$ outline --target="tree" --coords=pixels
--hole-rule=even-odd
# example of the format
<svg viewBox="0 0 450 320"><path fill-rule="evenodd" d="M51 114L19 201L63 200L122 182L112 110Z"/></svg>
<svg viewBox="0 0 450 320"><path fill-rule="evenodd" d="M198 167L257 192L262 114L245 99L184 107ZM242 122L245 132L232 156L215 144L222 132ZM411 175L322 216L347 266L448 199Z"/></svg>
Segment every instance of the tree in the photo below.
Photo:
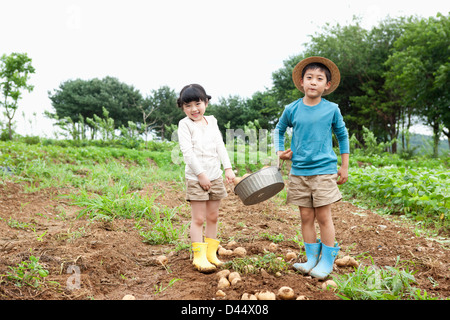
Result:
<svg viewBox="0 0 450 320"><path fill-rule="evenodd" d="M450 68L449 46L450 30L449 16L439 14L435 17L416 19L407 24L403 33L394 44L394 51L386 62L389 70L386 74L387 84L390 88L394 88L405 104L413 106L416 114L423 118L433 130L434 142L433 150L434 156L438 156L438 149L439 137L442 132L450 133L442 129L446 126L449 131L450 93L448 89L448 76Z"/></svg>
<svg viewBox="0 0 450 320"><path fill-rule="evenodd" d="M3 54L0 59L0 88L3 95L3 99L0 103L5 109L5 114L8 120L8 131L9 139L12 140L12 121L18 108L18 102L21 98L22 94L22 90L26 90L30 93L33 89L35 87L29 84L28 85L29 75L35 73L35 68L31 65L32 59L28 57L26 53L13 53L9 55Z"/></svg>
<svg viewBox="0 0 450 320"><path fill-rule="evenodd" d="M110 118L114 120L114 125L116 129L123 125L127 125L129 121L141 123L142 119L142 114L139 107L142 103L143 98L139 91L132 86L122 83L118 79L111 77L106 77L103 79L80 80L82 79L69 80L61 84L58 90L55 90L53 94L49 92L49 97L56 112L50 116L56 119L63 119L69 116L75 124L81 117L85 119L89 118L94 119L94 115L101 117L103 114L103 107L107 110Z"/></svg>
<svg viewBox="0 0 450 320"><path fill-rule="evenodd" d="M177 127L178 123L185 115L181 109L177 105L177 96L174 90L167 86L163 86L156 90L152 90L150 95L143 101L143 116L148 115L146 119L146 124L151 124L151 129L157 130L161 139L170 139L173 131Z"/></svg>

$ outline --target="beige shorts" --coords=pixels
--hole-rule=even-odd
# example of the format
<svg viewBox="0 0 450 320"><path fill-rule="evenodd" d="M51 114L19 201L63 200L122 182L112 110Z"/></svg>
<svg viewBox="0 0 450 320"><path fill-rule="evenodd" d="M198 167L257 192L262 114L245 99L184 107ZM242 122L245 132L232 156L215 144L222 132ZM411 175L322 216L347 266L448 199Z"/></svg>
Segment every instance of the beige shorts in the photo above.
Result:
<svg viewBox="0 0 450 320"><path fill-rule="evenodd" d="M326 175L303 176L290 175L287 188L287 203L303 207L321 207L338 201L342 199L342 196L337 185L337 174L324 174Z"/></svg>
<svg viewBox="0 0 450 320"><path fill-rule="evenodd" d="M216 200L220 200L224 198L228 195L226 191L224 183L222 178L220 178L215 180L211 181L211 188L207 191L202 188L197 180L186 179L186 201L199 201Z"/></svg>

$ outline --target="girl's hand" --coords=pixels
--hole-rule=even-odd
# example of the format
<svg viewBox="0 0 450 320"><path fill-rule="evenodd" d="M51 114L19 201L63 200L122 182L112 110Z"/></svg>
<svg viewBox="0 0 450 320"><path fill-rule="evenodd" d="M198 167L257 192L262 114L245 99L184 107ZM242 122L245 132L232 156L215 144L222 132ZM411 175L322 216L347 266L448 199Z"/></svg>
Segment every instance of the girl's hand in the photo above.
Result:
<svg viewBox="0 0 450 320"><path fill-rule="evenodd" d="M207 191L211 188L211 182L205 173L202 173L197 176L199 181L199 183L204 190Z"/></svg>
<svg viewBox="0 0 450 320"><path fill-rule="evenodd" d="M232 184L235 178L235 174L232 169L233 168L228 168L226 169L225 170L225 175L227 183Z"/></svg>

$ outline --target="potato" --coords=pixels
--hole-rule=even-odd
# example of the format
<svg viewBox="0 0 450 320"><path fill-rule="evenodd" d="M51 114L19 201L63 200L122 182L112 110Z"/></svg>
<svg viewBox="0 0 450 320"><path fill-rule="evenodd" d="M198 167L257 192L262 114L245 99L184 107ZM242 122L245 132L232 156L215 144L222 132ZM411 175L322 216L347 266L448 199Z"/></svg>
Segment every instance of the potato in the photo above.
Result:
<svg viewBox="0 0 450 320"><path fill-rule="evenodd" d="M230 287L231 284L230 283L227 278L223 277L221 278L220 279L218 283L218 289L222 289Z"/></svg>
<svg viewBox="0 0 450 320"><path fill-rule="evenodd" d="M260 300L276 300L276 295L274 293L267 290L260 292L256 294L257 299Z"/></svg>
<svg viewBox="0 0 450 320"><path fill-rule="evenodd" d="M136 298L132 295L128 294L126 295L121 299L124 300L136 300Z"/></svg>
<svg viewBox="0 0 450 320"><path fill-rule="evenodd" d="M233 252L234 252L235 255L239 257L243 257L246 256L247 253L245 248L241 247L236 247L238 248L235 248Z"/></svg>
<svg viewBox="0 0 450 320"><path fill-rule="evenodd" d="M226 293L221 290L219 290L216 292L216 296L219 297L225 297L226 295Z"/></svg>
<svg viewBox="0 0 450 320"><path fill-rule="evenodd" d="M231 283L235 278L241 278L240 274L237 272L231 272L228 277L228 279Z"/></svg>
<svg viewBox="0 0 450 320"><path fill-rule="evenodd" d="M305 297L307 296L301 295L297 297L296 300L309 300Z"/></svg>
<svg viewBox="0 0 450 320"><path fill-rule="evenodd" d="M162 255L160 257L159 255L156 259L156 261L160 263L160 264L164 266L165 265L167 264L168 260L168 258L166 256Z"/></svg>
<svg viewBox="0 0 450 320"><path fill-rule="evenodd" d="M219 255L224 256L229 256L233 254L233 251L232 250L228 250L222 247L223 248L219 248L218 253Z"/></svg>
<svg viewBox="0 0 450 320"><path fill-rule="evenodd" d="M335 260L336 265L340 267L348 267L346 266L358 267L359 265L359 264L354 258L349 256L345 256L345 257L338 259Z"/></svg>
<svg viewBox="0 0 450 320"><path fill-rule="evenodd" d="M236 185L244 179L241 177L235 177L233 181L234 185Z"/></svg>
<svg viewBox="0 0 450 320"><path fill-rule="evenodd" d="M322 285L322 289L324 289L324 290L328 288L328 287L332 287L332 289L338 288L337 287L337 283L336 285L335 281L332 280L329 280L325 281Z"/></svg>
<svg viewBox="0 0 450 320"><path fill-rule="evenodd" d="M290 300L294 299L295 296L294 291L292 288L286 286L282 286L278 291L278 294L277 294L280 299L285 300Z"/></svg>
<svg viewBox="0 0 450 320"><path fill-rule="evenodd" d="M241 298L241 300L257 300L257 297L255 295L247 293L244 293Z"/></svg>
<svg viewBox="0 0 450 320"><path fill-rule="evenodd" d="M239 277L238 278L234 278L231 282L231 285L234 286L238 284L238 283L242 281L243 280Z"/></svg>
<svg viewBox="0 0 450 320"><path fill-rule="evenodd" d="M247 273L251 273L255 271L255 267L252 265L247 265L243 268L246 274Z"/></svg>
<svg viewBox="0 0 450 320"><path fill-rule="evenodd" d="M217 273L216 275L218 279L222 278L223 277L227 278L229 276L230 272L230 270L226 269L223 270L218 272Z"/></svg>
<svg viewBox="0 0 450 320"><path fill-rule="evenodd" d="M286 255L285 257L286 261L290 261L295 259L297 258L297 254L295 252L289 251Z"/></svg>
<svg viewBox="0 0 450 320"><path fill-rule="evenodd" d="M237 242L233 240L229 242L228 243L226 246L227 249L232 249L236 247L237 246Z"/></svg>
<svg viewBox="0 0 450 320"><path fill-rule="evenodd" d="M278 245L274 243L271 243L269 246L269 251L272 252L276 252L278 248Z"/></svg>

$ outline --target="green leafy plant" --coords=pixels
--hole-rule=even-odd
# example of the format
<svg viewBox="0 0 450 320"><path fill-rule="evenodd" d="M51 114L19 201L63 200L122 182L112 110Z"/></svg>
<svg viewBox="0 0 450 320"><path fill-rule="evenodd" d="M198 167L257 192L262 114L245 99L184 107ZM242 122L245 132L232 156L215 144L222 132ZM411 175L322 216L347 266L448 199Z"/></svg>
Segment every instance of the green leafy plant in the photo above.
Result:
<svg viewBox="0 0 450 320"><path fill-rule="evenodd" d="M268 252L263 255L258 255L247 257L240 258L236 258L232 260L225 263L225 267L235 270L240 273L254 273L259 272L260 269L263 269L271 273L283 272L289 270L289 264L281 258L274 253Z"/></svg>
<svg viewBox="0 0 450 320"><path fill-rule="evenodd" d="M8 267L12 270L6 274L6 279L13 282L16 286L20 287L25 286L30 286L34 288L38 288L43 282L49 273L39 262L39 258L32 255L29 257L29 261L23 261L19 263L17 267Z"/></svg>
<svg viewBox="0 0 450 320"><path fill-rule="evenodd" d="M420 289L413 287L416 282L413 272L407 269L402 269L398 268L399 262L398 258L395 267L387 266L383 268L372 266L364 266L360 265L353 273L339 275L333 278L338 286L338 290L337 295L345 300L405 300L416 299L420 300L429 299L435 299L425 292L423 294Z"/></svg>

